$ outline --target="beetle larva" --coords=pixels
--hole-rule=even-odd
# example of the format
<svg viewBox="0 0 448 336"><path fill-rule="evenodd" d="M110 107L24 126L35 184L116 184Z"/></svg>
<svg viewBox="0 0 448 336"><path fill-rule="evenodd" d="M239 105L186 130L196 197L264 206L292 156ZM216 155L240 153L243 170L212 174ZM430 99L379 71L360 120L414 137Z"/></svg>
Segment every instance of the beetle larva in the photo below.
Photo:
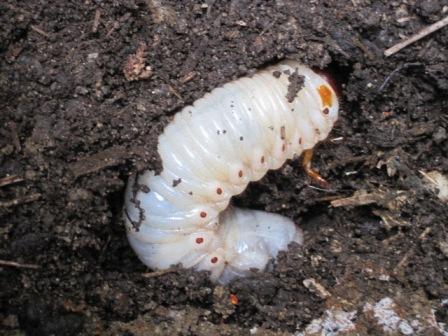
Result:
<svg viewBox="0 0 448 336"><path fill-rule="evenodd" d="M336 94L326 79L305 66L293 61L284 61L257 72L251 77L240 78L212 91L175 115L174 119L159 137L158 151L162 161L163 169L159 176L148 170L137 178L131 178L126 191L124 215L130 243L142 261L152 269L164 269L176 264L210 271L212 279L225 283L238 276L244 276L251 268L264 269L269 259L273 258L291 242L303 243L302 233L292 221L282 216L261 211L238 209L229 205L231 197L242 192L249 182L258 180L264 176L268 170L280 168L285 161L301 154L303 150L310 149L318 142L326 138L338 116L338 102ZM290 77L304 78L303 88L298 88L292 95Z"/></svg>

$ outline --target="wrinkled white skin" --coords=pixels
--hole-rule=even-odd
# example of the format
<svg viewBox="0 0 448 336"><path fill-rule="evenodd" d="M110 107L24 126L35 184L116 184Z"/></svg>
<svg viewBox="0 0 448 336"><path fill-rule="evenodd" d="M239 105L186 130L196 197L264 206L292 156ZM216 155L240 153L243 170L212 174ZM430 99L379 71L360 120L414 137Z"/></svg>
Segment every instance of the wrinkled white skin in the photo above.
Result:
<svg viewBox="0 0 448 336"><path fill-rule="evenodd" d="M253 267L263 271L269 259L274 258L292 242L303 243L302 231L290 220L282 216L261 211L239 209L229 206L230 198L242 192L249 182L259 180L270 169L276 169L282 166L286 160L300 155L304 149L312 148L317 142L326 138L338 116L338 104L336 95L326 80L307 67L293 61L285 61L258 72L253 76L239 79L214 90L176 114L159 139L158 149L164 169L159 176L147 171L138 177L137 184L134 178L130 179L126 193L124 215L130 243L141 260L152 269L165 269L180 262L184 267L210 271L213 280L226 283L239 276L245 276ZM289 84L287 73L277 78L272 72L288 70L292 73L297 70L305 79L304 86L290 104L286 97ZM331 90L332 106L325 106L317 90L323 84Z"/></svg>

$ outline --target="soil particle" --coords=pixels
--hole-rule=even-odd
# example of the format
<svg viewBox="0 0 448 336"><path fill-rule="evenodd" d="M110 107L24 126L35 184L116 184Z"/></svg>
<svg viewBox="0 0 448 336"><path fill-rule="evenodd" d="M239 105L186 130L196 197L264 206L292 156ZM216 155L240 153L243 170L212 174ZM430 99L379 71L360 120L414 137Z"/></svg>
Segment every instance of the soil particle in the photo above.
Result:
<svg viewBox="0 0 448 336"><path fill-rule="evenodd" d="M418 3L402 1L226 1L222 2L168 1L25 1L7 0L0 3L0 167L0 179L8 175L18 175L22 180L0 187L0 260L14 261L18 267L3 266L0 278L2 316L9 317L10 322L0 324L1 332L34 335L148 334L148 330L157 335L238 335L251 333L285 335L297 332L323 315L329 303L302 283L311 278L335 297L342 297L348 305L361 307L368 301L373 304L385 297L410 297L436 309L436 322L447 323L448 263L442 243L447 241L448 208L433 192L424 187L420 171L448 172L448 149L446 107L448 94L447 29L443 29L385 59L382 51L445 16L446 0L435 0ZM293 219L305 230L305 247L293 246L265 271L221 288L210 282L207 274L180 269L148 279L141 275L148 271L130 249L121 218L124 188L130 174L148 168L159 171L161 167L157 151L157 138L179 108L192 103L211 89L287 57L317 68L329 68L341 86L341 116L328 140L317 147L313 165L332 185L326 191L311 184L296 159L254 184L234 200L237 205L279 213ZM351 207L330 207L329 200L353 196L359 189L373 194L379 187L406 195L407 201L399 208L391 210L380 202ZM123 66L143 45L147 46L138 59L136 80L126 80ZM387 227L379 215L386 211L409 225ZM376 334L379 329L368 322L361 334ZM237 306L228 301L228 293L238 296ZM34 264L39 268L23 268L20 264Z"/></svg>
<svg viewBox="0 0 448 336"><path fill-rule="evenodd" d="M289 103L293 102L298 92L302 89L304 82L304 77L299 75L297 69L296 71L289 75L288 79L289 81L288 91L286 97Z"/></svg>

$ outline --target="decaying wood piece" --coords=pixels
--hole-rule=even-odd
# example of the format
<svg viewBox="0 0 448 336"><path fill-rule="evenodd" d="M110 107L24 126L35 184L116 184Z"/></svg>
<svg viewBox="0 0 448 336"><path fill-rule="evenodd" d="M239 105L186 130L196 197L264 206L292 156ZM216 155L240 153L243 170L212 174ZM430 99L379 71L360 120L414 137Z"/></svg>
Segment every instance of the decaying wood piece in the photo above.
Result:
<svg viewBox="0 0 448 336"><path fill-rule="evenodd" d="M147 45L142 42L139 46L134 54L129 55L125 63L123 68L123 72L125 77L127 81L133 81L142 79L146 79L152 76L153 72L151 66L147 65L146 62L145 51L146 53Z"/></svg>
<svg viewBox="0 0 448 336"><path fill-rule="evenodd" d="M352 197L341 198L331 201L331 205L334 207L340 207L359 206L371 204L377 204L385 207L393 211L399 209L400 206L406 201L407 197L405 191L399 191L383 190L379 189L369 193L365 190L359 190L354 193Z"/></svg>

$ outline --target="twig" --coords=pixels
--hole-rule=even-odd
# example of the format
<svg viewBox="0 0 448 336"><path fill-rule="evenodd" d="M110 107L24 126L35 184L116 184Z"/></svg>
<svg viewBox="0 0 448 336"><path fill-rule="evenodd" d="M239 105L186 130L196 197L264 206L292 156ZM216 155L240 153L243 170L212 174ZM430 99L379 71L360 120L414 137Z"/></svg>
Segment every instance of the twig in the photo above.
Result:
<svg viewBox="0 0 448 336"><path fill-rule="evenodd" d="M126 148L121 146L114 146L116 147L111 147L92 155L88 156L82 158L78 161L70 164L69 168L73 174L75 178L91 173L99 171L104 169L108 167L114 166L119 164L132 155L132 152Z"/></svg>
<svg viewBox="0 0 448 336"><path fill-rule="evenodd" d="M5 176L7 177L0 178L0 187L2 187L11 184L23 181L23 178L20 177L16 175L11 175L9 176Z"/></svg>
<svg viewBox="0 0 448 336"><path fill-rule="evenodd" d="M336 207L358 206L371 204L380 202L381 200L385 198L385 194L378 192L368 193L363 190L354 193L354 195L350 197L342 198L331 201L331 206Z"/></svg>
<svg viewBox="0 0 448 336"><path fill-rule="evenodd" d="M363 51L366 56L371 60L372 60L376 57L375 56L363 42L357 37L353 37L352 40L354 45L356 46Z"/></svg>
<svg viewBox="0 0 448 336"><path fill-rule="evenodd" d="M419 236L419 239L423 240L427 240L426 239L428 235L431 231L432 229L431 227L427 227Z"/></svg>
<svg viewBox="0 0 448 336"><path fill-rule="evenodd" d="M406 63L399 66L390 73L383 82L379 88L378 91L379 92L383 91L384 89L388 84L392 78L393 77L399 72L404 69L413 66L419 66L422 64L420 63Z"/></svg>
<svg viewBox="0 0 448 336"><path fill-rule="evenodd" d="M168 269L157 271L146 273L141 274L143 277L148 278L153 278L161 276L166 274L171 273L176 271L176 268L168 268Z"/></svg>
<svg viewBox="0 0 448 336"><path fill-rule="evenodd" d="M106 34L106 37L110 37L115 30L120 26L119 22L114 22L112 25L112 26Z"/></svg>
<svg viewBox="0 0 448 336"><path fill-rule="evenodd" d="M141 157L147 157L147 149L142 146L136 146L131 149L121 146L114 146L89 156L84 157L75 162L69 164L68 169L71 171L75 178L88 174L103 170L103 169L120 164L125 160L132 157L134 155Z"/></svg>
<svg viewBox="0 0 448 336"><path fill-rule="evenodd" d="M407 251L403 257L393 270L393 272L391 272L395 275L398 275L398 272L402 270L408 263L409 262L409 258L415 253L414 248L411 248L411 249Z"/></svg>
<svg viewBox="0 0 448 336"><path fill-rule="evenodd" d="M179 100L183 100L182 96L178 93L178 92L172 85L168 85L170 90Z"/></svg>
<svg viewBox="0 0 448 336"><path fill-rule="evenodd" d="M326 189L318 187L308 184L307 187L309 187L309 188L321 191L328 192L334 192L335 190L330 189Z"/></svg>
<svg viewBox="0 0 448 336"><path fill-rule="evenodd" d="M448 16L443 19L431 25L426 27L417 33L397 44L386 50L385 50L384 54L387 58L388 57L396 53L407 46L417 41L438 30L442 28L448 24Z"/></svg>
<svg viewBox="0 0 448 336"><path fill-rule="evenodd" d="M12 261L2 260L0 260L0 266L6 266L20 268L39 269L40 267L39 265L31 264L23 264Z"/></svg>
<svg viewBox="0 0 448 336"><path fill-rule="evenodd" d="M41 196L41 194L37 193L36 193L23 197L14 199L10 201L0 202L0 208L6 208L18 205L20 204L32 202L38 200Z"/></svg>
<svg viewBox="0 0 448 336"><path fill-rule="evenodd" d="M343 198L344 197L340 195L336 195L334 196L328 196L314 199L315 202L326 202L336 200Z"/></svg>
<svg viewBox="0 0 448 336"><path fill-rule="evenodd" d="M20 152L21 150L21 146L16 123L12 121L11 120L8 124L10 129L12 142L16 150Z"/></svg>
<svg viewBox="0 0 448 336"><path fill-rule="evenodd" d="M437 183L432 177L422 170L419 170L420 175L421 174L428 180L435 185L437 185Z"/></svg>
<svg viewBox="0 0 448 336"><path fill-rule="evenodd" d="M98 8L95 12L95 15L94 20L92 26L92 32L95 33L97 32L100 20L101 14L101 13L99 9Z"/></svg>
<svg viewBox="0 0 448 336"><path fill-rule="evenodd" d="M196 75L197 73L195 71L191 71L189 72L178 81L182 84L184 84L188 82L193 79Z"/></svg>
<svg viewBox="0 0 448 336"><path fill-rule="evenodd" d="M46 32L38 27L34 25L30 25L30 28L36 32L48 38L49 38L50 35Z"/></svg>

